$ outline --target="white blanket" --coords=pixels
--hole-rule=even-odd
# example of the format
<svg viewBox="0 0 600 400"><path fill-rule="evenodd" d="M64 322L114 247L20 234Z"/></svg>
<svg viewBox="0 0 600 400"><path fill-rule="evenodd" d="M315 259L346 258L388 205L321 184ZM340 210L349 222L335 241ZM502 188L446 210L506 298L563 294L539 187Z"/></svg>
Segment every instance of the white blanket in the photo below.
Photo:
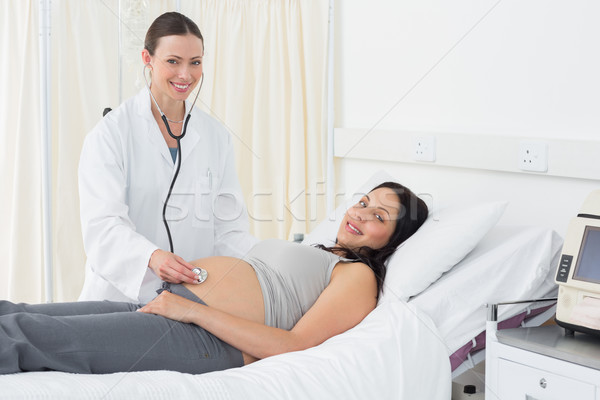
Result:
<svg viewBox="0 0 600 400"><path fill-rule="evenodd" d="M448 350L430 318L413 305L398 301L379 305L359 326L312 349L268 358L244 367L200 375L193 375L167 371L161 371L91 375L54 372L32 372L0 376L0 399L174 399L303 399L385 399L404 400L415 399L446 400L450 398L451 384Z"/></svg>

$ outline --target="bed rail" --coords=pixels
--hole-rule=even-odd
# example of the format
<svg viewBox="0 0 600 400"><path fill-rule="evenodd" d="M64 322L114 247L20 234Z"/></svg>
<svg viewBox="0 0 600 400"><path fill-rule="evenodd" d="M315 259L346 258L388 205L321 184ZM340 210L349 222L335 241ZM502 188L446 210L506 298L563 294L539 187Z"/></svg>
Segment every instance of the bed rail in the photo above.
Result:
<svg viewBox="0 0 600 400"><path fill-rule="evenodd" d="M551 301L557 301L557 297L550 297L552 298L532 299L515 301L486 304L487 310L487 322L497 322L498 307L502 305L511 305L518 304L531 303Z"/></svg>

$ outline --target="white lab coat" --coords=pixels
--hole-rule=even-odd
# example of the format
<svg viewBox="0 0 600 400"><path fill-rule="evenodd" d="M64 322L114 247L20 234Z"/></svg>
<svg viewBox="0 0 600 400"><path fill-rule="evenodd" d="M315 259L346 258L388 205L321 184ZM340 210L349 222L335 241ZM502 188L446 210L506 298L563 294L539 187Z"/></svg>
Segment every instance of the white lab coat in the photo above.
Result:
<svg viewBox="0 0 600 400"><path fill-rule="evenodd" d="M162 218L162 208L176 167L166 143L152 114L148 90L144 88L140 93L103 117L85 139L79 166L80 207L84 245L87 256L85 282L79 300L108 300L146 303L154 297L161 281L148 266L151 254L157 249L169 250L169 244ZM232 137L220 123L195 107L190 118L185 137L181 140L182 154L181 169L168 204L167 215L175 253L188 261L214 255L241 256L256 243L256 239L248 233L248 218L235 168Z"/></svg>

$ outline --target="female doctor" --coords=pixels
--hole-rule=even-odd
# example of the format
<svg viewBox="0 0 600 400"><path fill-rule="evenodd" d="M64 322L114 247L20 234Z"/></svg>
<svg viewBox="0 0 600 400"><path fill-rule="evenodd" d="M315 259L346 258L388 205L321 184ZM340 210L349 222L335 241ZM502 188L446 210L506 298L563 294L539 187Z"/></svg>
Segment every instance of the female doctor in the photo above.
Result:
<svg viewBox="0 0 600 400"><path fill-rule="evenodd" d="M241 256L257 242L248 232L248 218L235 168L231 136L221 124L194 106L190 94L202 81L203 38L196 24L184 15L170 11L158 17L147 31L142 57L147 87L104 117L85 138L79 165L80 206L84 246L87 256L85 282L79 300L102 300L147 302L154 298L162 281L174 283L198 283L198 275L191 271L195 267L186 261L214 255Z"/></svg>

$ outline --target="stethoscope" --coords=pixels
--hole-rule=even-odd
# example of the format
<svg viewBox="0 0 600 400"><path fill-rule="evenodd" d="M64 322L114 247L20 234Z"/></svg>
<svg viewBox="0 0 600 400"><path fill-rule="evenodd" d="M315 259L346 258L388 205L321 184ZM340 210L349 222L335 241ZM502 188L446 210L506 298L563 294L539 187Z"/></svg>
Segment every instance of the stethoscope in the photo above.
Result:
<svg viewBox="0 0 600 400"><path fill-rule="evenodd" d="M173 134L169 124L169 120L161 109L152 93L151 88L146 76L145 70L150 64L145 64L144 66L143 75L150 95L161 116L161 118L164 123L169 136L176 140L177 144L177 165L165 200L162 212L162 218L167 234L171 253L174 253L174 249L170 229L166 217L166 211L169 199L170 199L174 185L177 179L181 166L181 160L182 156L181 149L181 139L185 136L192 111L197 100L203 84L204 74L202 73L200 85L193 103L185 119L180 121L170 121L176 123L184 123L182 131L180 135L175 135ZM207 271L201 268L194 268L192 271L197 275L199 283L202 283L207 277Z"/></svg>

